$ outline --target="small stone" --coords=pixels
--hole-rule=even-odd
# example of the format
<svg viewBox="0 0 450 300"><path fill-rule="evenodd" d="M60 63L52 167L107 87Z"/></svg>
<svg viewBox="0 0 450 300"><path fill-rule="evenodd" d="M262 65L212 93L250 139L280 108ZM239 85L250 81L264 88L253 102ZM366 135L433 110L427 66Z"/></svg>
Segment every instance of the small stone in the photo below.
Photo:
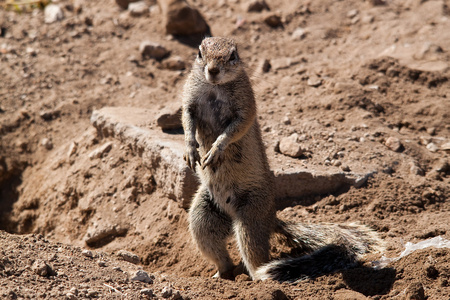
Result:
<svg viewBox="0 0 450 300"><path fill-rule="evenodd" d="M306 30L304 28L300 28L295 29L291 36L292 40L301 40L305 38L306 36Z"/></svg>
<svg viewBox="0 0 450 300"><path fill-rule="evenodd" d="M438 151L439 149L439 147L435 144L432 142L428 144L427 144L426 148L431 152L433 152L433 153Z"/></svg>
<svg viewBox="0 0 450 300"><path fill-rule="evenodd" d="M287 69L288 68L299 63L300 62L289 57L282 57L280 58L276 58L271 60L270 63L272 69L275 70Z"/></svg>
<svg viewBox="0 0 450 300"><path fill-rule="evenodd" d="M89 298L93 298L98 297L99 293L98 291L92 289L88 289L87 296Z"/></svg>
<svg viewBox="0 0 450 300"><path fill-rule="evenodd" d="M166 57L169 56L170 53L166 48L159 44L154 42L148 41L144 41L140 44L139 48L139 52L140 52L143 59L152 58L157 60L161 60Z"/></svg>
<svg viewBox="0 0 450 300"><path fill-rule="evenodd" d="M69 147L68 156L70 157L75 154L76 154L78 147L78 143L74 142L72 142Z"/></svg>
<svg viewBox="0 0 450 300"><path fill-rule="evenodd" d="M166 69L174 71L186 70L186 63L181 57L177 56L174 57L171 57L166 60L165 59L162 63L162 66Z"/></svg>
<svg viewBox="0 0 450 300"><path fill-rule="evenodd" d="M116 4L117 4L123 9L127 9L130 3L133 2L138 1L136 0L115 0Z"/></svg>
<svg viewBox="0 0 450 300"><path fill-rule="evenodd" d="M106 143L100 147L91 152L88 156L91 160L102 157L106 154L112 149L113 143L114 142L108 142Z"/></svg>
<svg viewBox="0 0 450 300"><path fill-rule="evenodd" d="M447 142L441 145L441 149L447 152L450 152L450 142Z"/></svg>
<svg viewBox="0 0 450 300"><path fill-rule="evenodd" d="M54 120L60 116L60 111L58 110L45 110L47 111L42 111L40 112L40 116L43 120L48 121Z"/></svg>
<svg viewBox="0 0 450 300"><path fill-rule="evenodd" d="M347 16L347 17L351 19L355 17L359 14L359 11L356 9L355 9L348 11Z"/></svg>
<svg viewBox="0 0 450 300"><path fill-rule="evenodd" d="M31 268L32 268L33 272L40 276L45 277L47 277L53 274L54 272L52 269L45 261L38 259L33 264Z"/></svg>
<svg viewBox="0 0 450 300"><path fill-rule="evenodd" d="M82 251L82 255L86 257L91 258L93 257L93 254L91 250L88 250L86 249Z"/></svg>
<svg viewBox="0 0 450 300"><path fill-rule="evenodd" d="M101 260L97 262L98 266L102 267L106 267L107 265L105 261Z"/></svg>
<svg viewBox="0 0 450 300"><path fill-rule="evenodd" d="M435 127L431 127L427 129L427 133L432 136L434 136L436 133L436 129Z"/></svg>
<svg viewBox="0 0 450 300"><path fill-rule="evenodd" d="M349 166L347 165L342 165L341 168L344 172L350 172L351 170Z"/></svg>
<svg viewBox="0 0 450 300"><path fill-rule="evenodd" d="M78 299L77 296L70 292L68 292L67 294L66 292L66 296L65 294L67 300L76 300Z"/></svg>
<svg viewBox="0 0 450 300"><path fill-rule="evenodd" d="M264 23L265 23L269 26L273 28L281 27L283 25L282 22L281 17L275 14L273 14L268 16L264 19Z"/></svg>
<svg viewBox="0 0 450 300"><path fill-rule="evenodd" d="M282 290L276 289L278 290L274 290L271 294L271 295L270 299L275 300L287 300L289 299L286 295Z"/></svg>
<svg viewBox="0 0 450 300"><path fill-rule="evenodd" d="M251 281L251 279L247 274L241 273L243 274L240 274L235 277L235 281L238 282Z"/></svg>
<svg viewBox="0 0 450 300"><path fill-rule="evenodd" d="M142 16L149 13L149 8L146 2L144 1L140 1L136 2L130 3L128 5L128 10L130 13L130 15L135 17Z"/></svg>
<svg viewBox="0 0 450 300"><path fill-rule="evenodd" d="M267 59L263 59L263 60L260 65L262 66L260 68L263 73L266 73L270 71L271 67L270 61Z"/></svg>
<svg viewBox="0 0 450 300"><path fill-rule="evenodd" d="M425 174L424 170L415 164L413 163L411 163L410 169L410 173L414 175L424 176Z"/></svg>
<svg viewBox="0 0 450 300"><path fill-rule="evenodd" d="M172 296L173 292L172 288L171 288L167 286L163 288L161 292L161 296L164 298L170 298Z"/></svg>
<svg viewBox="0 0 450 300"><path fill-rule="evenodd" d="M422 283L418 282L412 282L406 289L406 299L422 300L426 299L423 286Z"/></svg>
<svg viewBox="0 0 450 300"><path fill-rule="evenodd" d="M390 137L385 141L385 145L390 149L395 152L399 152L402 150L403 146L398 138L394 137Z"/></svg>
<svg viewBox="0 0 450 300"><path fill-rule="evenodd" d="M260 12L264 10L270 11L270 9L266 2L263 0L257 0L255 1L250 1L248 4L247 8L247 12Z"/></svg>
<svg viewBox="0 0 450 300"><path fill-rule="evenodd" d="M165 19L166 34L177 35L196 35L194 34L204 35L210 32L210 28L203 17L198 10L184 0L162 0L157 2L161 8L162 13Z"/></svg>
<svg viewBox="0 0 450 300"><path fill-rule="evenodd" d="M338 115L337 113L334 117L335 120L339 122L343 122L345 119L344 115L338 113Z"/></svg>
<svg viewBox="0 0 450 300"><path fill-rule="evenodd" d="M44 14L45 23L49 24L50 23L54 23L54 22L62 20L64 18L64 14L62 10L58 5L54 4L50 4L45 7Z"/></svg>
<svg viewBox="0 0 450 300"><path fill-rule="evenodd" d="M291 124L291 120L290 119L288 116L285 116L282 121L284 125L285 124L286 125L290 125Z"/></svg>
<svg viewBox="0 0 450 300"><path fill-rule="evenodd" d="M124 250L119 250L117 254L117 256L123 260L134 264L138 264L140 263L140 259L139 256L131 252Z"/></svg>
<svg viewBox="0 0 450 300"><path fill-rule="evenodd" d="M154 297L153 290L148 288L144 288L146 289L141 289L140 292L141 295L144 295L150 298Z"/></svg>
<svg viewBox="0 0 450 300"><path fill-rule="evenodd" d="M43 138L41 141L41 145L44 146L45 149L50 150L53 148L53 144L51 140L47 138Z"/></svg>
<svg viewBox="0 0 450 300"><path fill-rule="evenodd" d="M317 76L311 76L309 77L307 82L308 86L315 87L317 87L321 85L322 83L322 79Z"/></svg>
<svg viewBox="0 0 450 300"><path fill-rule="evenodd" d="M281 139L279 147L281 153L288 156L296 158L301 156L303 155L303 151L300 144L298 142L298 135L299 134L295 133L290 136L282 139Z"/></svg>
<svg viewBox="0 0 450 300"><path fill-rule="evenodd" d="M182 128L181 115L181 107L177 109L172 111L166 111L161 114L157 119L157 125L163 130L173 130Z"/></svg>
<svg viewBox="0 0 450 300"><path fill-rule="evenodd" d="M153 283L153 281L148 274L148 273L142 270L138 270L132 277L131 280L138 281L146 283Z"/></svg>

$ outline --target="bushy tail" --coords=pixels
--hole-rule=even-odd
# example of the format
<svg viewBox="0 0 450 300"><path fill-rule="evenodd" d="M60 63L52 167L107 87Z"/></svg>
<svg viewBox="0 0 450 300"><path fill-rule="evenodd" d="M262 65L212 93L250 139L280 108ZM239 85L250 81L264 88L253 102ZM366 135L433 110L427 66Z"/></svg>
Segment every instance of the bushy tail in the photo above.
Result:
<svg viewBox="0 0 450 300"><path fill-rule="evenodd" d="M382 251L382 242L374 231L364 225L352 224L347 225L335 224L312 224L290 223L278 220L276 232L282 236L289 245L304 252L303 256L291 258L276 260L262 266L256 272L255 279L269 279L292 282L309 278L314 278L324 274L331 273L356 266L360 257L364 254L369 252Z"/></svg>

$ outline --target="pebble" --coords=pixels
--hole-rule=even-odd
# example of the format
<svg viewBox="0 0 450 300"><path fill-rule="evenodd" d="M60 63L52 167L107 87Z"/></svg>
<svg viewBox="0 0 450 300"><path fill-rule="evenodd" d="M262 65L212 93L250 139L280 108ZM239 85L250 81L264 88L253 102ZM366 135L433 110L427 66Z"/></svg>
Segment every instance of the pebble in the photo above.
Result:
<svg viewBox="0 0 450 300"><path fill-rule="evenodd" d="M138 270L132 277L131 280L136 281L138 281L146 283L153 283L153 281L148 274L148 273L142 270Z"/></svg>
<svg viewBox="0 0 450 300"><path fill-rule="evenodd" d="M131 16L138 17L138 16L142 16L149 13L149 8L146 2L144 1L140 1L136 2L133 2L128 4L128 10Z"/></svg>
<svg viewBox="0 0 450 300"><path fill-rule="evenodd" d="M172 288L171 288L167 286L163 288L161 292L161 296L164 298L170 298L172 296L173 292Z"/></svg>
<svg viewBox="0 0 450 300"><path fill-rule="evenodd" d="M307 81L308 86L315 87L319 87L322 83L322 79L317 76L310 76Z"/></svg>
<svg viewBox="0 0 450 300"><path fill-rule="evenodd" d="M186 70L186 63L181 57L177 56L173 57L171 57L163 61L162 64L163 68L174 71Z"/></svg>
<svg viewBox="0 0 450 300"><path fill-rule="evenodd" d="M45 261L38 259L33 263L32 267L31 267L34 273L40 276L45 277L51 276L54 272L52 269Z"/></svg>
<svg viewBox="0 0 450 300"><path fill-rule="evenodd" d="M165 19L165 24L166 33L172 35L196 35L194 34L204 35L210 32L210 28L203 17L197 9L190 5L186 1L176 0L161 0L157 2Z"/></svg>
<svg viewBox="0 0 450 300"><path fill-rule="evenodd" d="M140 259L139 256L131 252L124 250L119 250L117 254L117 256L118 256L125 261L135 264L139 264L140 263Z"/></svg>
<svg viewBox="0 0 450 300"><path fill-rule="evenodd" d="M45 147L45 149L50 150L53 148L53 144L51 140L48 138L43 138L41 141L41 145Z"/></svg>
<svg viewBox="0 0 450 300"><path fill-rule="evenodd" d="M300 144L299 145L298 139L299 137L297 133L295 133L290 136L282 139L281 139L279 147L281 153L288 156L296 158L301 156L303 155L303 151Z"/></svg>
<svg viewBox="0 0 450 300"><path fill-rule="evenodd" d="M398 138L394 137L390 137L385 141L385 145L390 149L395 152L399 152L402 150L403 146Z"/></svg>
<svg viewBox="0 0 450 300"><path fill-rule="evenodd" d="M299 61L289 57L282 57L280 58L272 59L270 62L271 67L273 70L277 70L286 69L290 67L299 63Z"/></svg>
<svg viewBox="0 0 450 300"><path fill-rule="evenodd" d="M360 12L356 9L354 9L349 11L348 10L347 16L348 18L352 18L356 17L359 13Z"/></svg>
<svg viewBox="0 0 450 300"><path fill-rule="evenodd" d="M66 296L65 294L67 300L74 300L78 299L76 295L70 292L68 292L67 294L66 292Z"/></svg>
<svg viewBox="0 0 450 300"><path fill-rule="evenodd" d="M178 108L178 109L170 111L167 110L162 112L158 118L157 119L157 125L163 130L171 130L178 129L182 128L181 115L181 107Z"/></svg>
<svg viewBox="0 0 450 300"><path fill-rule="evenodd" d="M166 48L159 44L151 41L142 41L139 47L139 52L140 52L143 59L152 58L157 60L161 60L166 57L170 55L170 53Z"/></svg>
<svg viewBox="0 0 450 300"><path fill-rule="evenodd" d="M53 23L60 20L64 19L64 14L60 6L59 6L55 4L50 4L45 7L44 14L45 23L50 24L48 23Z"/></svg>
<svg viewBox="0 0 450 300"><path fill-rule="evenodd" d="M88 156L91 160L102 157L106 154L112 149L113 143L114 142L108 142L103 145L92 151Z"/></svg>
<svg viewBox="0 0 450 300"><path fill-rule="evenodd" d="M264 10L270 11L270 9L266 1L262 0L257 0L253 1L250 1L247 5L247 12L260 12Z"/></svg>
<svg viewBox="0 0 450 300"><path fill-rule="evenodd" d="M280 16L276 15L275 13L264 18L264 23L265 23L269 26L273 28L275 28L283 26L283 24Z"/></svg>
<svg viewBox="0 0 450 300"><path fill-rule="evenodd" d="M442 146L441 144L441 149L447 152L450 152L450 142L448 142L444 143Z"/></svg>
<svg viewBox="0 0 450 300"><path fill-rule="evenodd" d="M347 165L342 165L341 168L344 172L350 172L351 170L349 166Z"/></svg>
<svg viewBox="0 0 450 300"><path fill-rule="evenodd" d="M430 135L434 136L436 133L436 129L435 127L431 127L427 129L427 133Z"/></svg>
<svg viewBox="0 0 450 300"><path fill-rule="evenodd" d="M439 147L435 144L433 142L429 142L431 143L428 143L426 147L429 151L434 153L438 151L439 149Z"/></svg>
<svg viewBox="0 0 450 300"><path fill-rule="evenodd" d="M115 0L116 4L120 6L123 9L127 9L130 3L135 1L137 0L132 1L134 0Z"/></svg>
<svg viewBox="0 0 450 300"><path fill-rule="evenodd" d="M282 121L284 125L285 124L286 125L290 125L291 124L291 120L290 119L288 116L285 116Z"/></svg>
<svg viewBox="0 0 450 300"><path fill-rule="evenodd" d="M260 67L259 69L264 73L266 73L270 71L271 67L270 61L267 59L263 59L260 63Z"/></svg>
<svg viewBox="0 0 450 300"><path fill-rule="evenodd" d="M78 143L74 142L72 142L69 147L68 153L68 157L70 157L75 154L76 154L78 147Z"/></svg>
<svg viewBox="0 0 450 300"><path fill-rule="evenodd" d="M93 257L93 254L91 250L84 249L86 250L83 250L81 254L86 257L91 258Z"/></svg>
<svg viewBox="0 0 450 300"><path fill-rule="evenodd" d="M107 265L105 261L101 260L97 262L98 266L102 267L106 267Z"/></svg>
<svg viewBox="0 0 450 300"><path fill-rule="evenodd" d="M150 298L154 297L153 290L148 288L144 288L146 289L141 289L140 292L140 294L144 295Z"/></svg>
<svg viewBox="0 0 450 300"><path fill-rule="evenodd" d="M54 120L60 116L60 111L58 110L45 110L40 112L40 116L43 120L48 121Z"/></svg>
<svg viewBox="0 0 450 300"><path fill-rule="evenodd" d="M425 174L424 170L418 166L414 163L411 163L410 169L410 173L414 175L424 176Z"/></svg>
<svg viewBox="0 0 450 300"><path fill-rule="evenodd" d="M301 40L305 38L306 36L306 30L304 28L298 27L300 28L295 29L292 34L291 36L292 40Z"/></svg>

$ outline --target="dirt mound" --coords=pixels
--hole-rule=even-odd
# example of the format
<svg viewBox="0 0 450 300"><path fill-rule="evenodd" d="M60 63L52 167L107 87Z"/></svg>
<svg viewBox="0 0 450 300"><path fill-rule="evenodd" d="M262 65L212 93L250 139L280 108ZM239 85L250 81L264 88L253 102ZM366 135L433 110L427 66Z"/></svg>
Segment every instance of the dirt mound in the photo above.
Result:
<svg viewBox="0 0 450 300"><path fill-rule="evenodd" d="M0 228L0 296L12 299L38 295L44 298L127 298L150 297L151 293L160 298L258 299L317 298L355 299L405 297L412 299L445 299L450 296L448 283L450 252L446 249L423 249L399 260L380 270L374 270L369 262L380 259L380 255L368 256L358 268L294 284L248 281L244 273L234 281L211 279L215 269L198 254L190 239L185 209L162 189L156 172L159 163L149 169L140 149L115 137L98 132L90 122L93 111L107 106L149 109L147 121L135 125L159 131L157 120L160 114L179 108L181 89L190 65L198 50L189 39L166 35L163 11L152 1L144 1L149 8L138 12L123 10L113 1L64 1L55 2L63 11L63 20L46 24L43 9L20 13L0 9ZM270 10L247 12L247 1L190 1L207 22L213 35L234 37L251 76L258 104L259 119L272 169L282 171L301 168L313 172L370 175L359 185L349 185L323 193L317 192L300 198L280 199L280 218L305 222L359 222L373 227L387 243L386 257L397 257L406 241L416 242L440 235L449 240L450 153L450 87L449 82L450 18L448 1L314 1L297 3L278 0L266 1ZM141 43L149 40L164 47L168 56L157 61L142 55L139 51ZM303 154L297 159L280 153L280 141L294 133ZM148 273L153 283L130 280L140 268ZM119 250L131 251L137 265L120 260ZM280 256L285 249L274 242L271 254ZM231 240L228 246L237 265L240 259ZM91 249L92 257L82 251Z"/></svg>

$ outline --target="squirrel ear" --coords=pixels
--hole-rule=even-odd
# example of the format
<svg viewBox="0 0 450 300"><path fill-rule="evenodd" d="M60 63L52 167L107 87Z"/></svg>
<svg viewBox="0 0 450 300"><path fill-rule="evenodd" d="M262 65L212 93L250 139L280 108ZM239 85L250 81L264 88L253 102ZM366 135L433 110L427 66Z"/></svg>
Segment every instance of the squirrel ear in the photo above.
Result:
<svg viewBox="0 0 450 300"><path fill-rule="evenodd" d="M201 51L199 48L198 54L198 58L202 59L202 56Z"/></svg>
<svg viewBox="0 0 450 300"><path fill-rule="evenodd" d="M233 50L229 58L229 60L230 62L238 60L238 58L239 58L236 50Z"/></svg>

